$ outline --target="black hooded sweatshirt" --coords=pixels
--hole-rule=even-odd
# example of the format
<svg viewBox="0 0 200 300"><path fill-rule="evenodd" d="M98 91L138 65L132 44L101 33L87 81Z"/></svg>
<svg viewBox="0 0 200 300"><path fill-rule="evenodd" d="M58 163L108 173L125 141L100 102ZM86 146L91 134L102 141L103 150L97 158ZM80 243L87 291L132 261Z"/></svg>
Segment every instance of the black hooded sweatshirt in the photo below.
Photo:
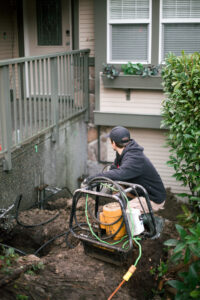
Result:
<svg viewBox="0 0 200 300"><path fill-rule="evenodd" d="M115 181L123 181L138 184L143 186L147 190L150 200L158 204L162 203L166 198L166 192L162 181L160 176L157 171L153 165L143 152L144 148L137 144L135 140L131 140L128 144L123 150L122 154L120 155L116 152L116 157L114 162L114 166L108 171L101 173L95 175L95 177L106 177L111 179ZM91 179L93 176L87 179Z"/></svg>

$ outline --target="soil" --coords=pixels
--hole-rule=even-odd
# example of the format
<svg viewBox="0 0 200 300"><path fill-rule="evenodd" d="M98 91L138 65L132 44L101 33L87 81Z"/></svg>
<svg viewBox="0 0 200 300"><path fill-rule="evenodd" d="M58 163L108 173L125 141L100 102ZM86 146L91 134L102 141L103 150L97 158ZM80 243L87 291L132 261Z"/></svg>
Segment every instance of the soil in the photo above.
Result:
<svg viewBox="0 0 200 300"><path fill-rule="evenodd" d="M27 253L27 256L21 256L14 265L13 272L17 267L30 264L42 262L45 268L31 272L23 273L15 280L1 287L1 300L21 299L38 300L57 300L68 299L73 300L96 299L107 299L121 281L130 266L117 266L91 257L85 254L82 243L70 235L66 244L66 235L60 237L51 242L39 252L40 258L33 255L39 247L57 235L67 232L69 227L69 220L72 202L71 198L59 198L48 202L45 209L32 208L32 209L20 212L19 217L21 223L28 224L37 224L49 220L58 213L60 214L56 219L46 225L29 228L19 225L14 221L12 229L7 234L0 229L0 242L14 247ZM164 209L156 214L163 217L165 221L163 230L159 238L154 240L148 239L142 241L142 257L138 263L136 271L129 281L124 284L115 295L113 299L125 299L139 300L158 299L152 291L157 289L158 285L157 278L149 272L158 266L161 261L166 261L166 252L163 242L169 238L173 238L176 234L175 226L176 220L176 216L182 212L180 204L168 189L167 198ZM84 209L80 206L77 212L80 216L84 216ZM5 273L0 269L0 282L5 277ZM73 250L68 246L74 245Z"/></svg>

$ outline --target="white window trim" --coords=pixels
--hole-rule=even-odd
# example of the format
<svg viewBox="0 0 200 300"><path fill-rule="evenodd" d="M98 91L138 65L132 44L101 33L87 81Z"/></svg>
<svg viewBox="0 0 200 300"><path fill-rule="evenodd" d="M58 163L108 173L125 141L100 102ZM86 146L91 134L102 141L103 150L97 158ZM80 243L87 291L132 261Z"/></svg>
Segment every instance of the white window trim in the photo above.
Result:
<svg viewBox="0 0 200 300"><path fill-rule="evenodd" d="M120 19L114 20L110 20L109 11L109 4L110 0L107 0L107 63L124 64L128 63L126 62L128 61L119 61L113 60L111 59L111 55L112 51L110 43L111 41L111 30L112 24L149 24L148 29L149 40L148 43L148 50L147 61L140 61L140 63L145 64L150 64L151 62L151 54L152 34L152 0L149 0L149 20L145 19L136 19L124 20L124 21ZM133 63L138 63L138 61L130 61Z"/></svg>
<svg viewBox="0 0 200 300"><path fill-rule="evenodd" d="M160 0L160 13L159 30L159 63L161 64L165 64L165 62L166 61L162 60L162 25L165 24L172 24L193 23L200 23L200 18L163 18L162 16L162 12L163 0Z"/></svg>

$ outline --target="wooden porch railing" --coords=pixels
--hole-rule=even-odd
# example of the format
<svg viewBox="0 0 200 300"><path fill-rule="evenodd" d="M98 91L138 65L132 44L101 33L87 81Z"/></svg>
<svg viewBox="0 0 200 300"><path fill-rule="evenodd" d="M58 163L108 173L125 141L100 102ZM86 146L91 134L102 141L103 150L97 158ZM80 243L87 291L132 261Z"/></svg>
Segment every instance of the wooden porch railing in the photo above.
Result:
<svg viewBox="0 0 200 300"><path fill-rule="evenodd" d="M89 80L88 61L89 49L84 50L77 50L69 52L52 54L43 56L20 58L0 61L0 156L4 155L4 170L9 170L12 168L11 157L11 152L15 147L19 146L24 142L52 128L55 140L58 125L81 113L85 112L87 120L88 110L88 84Z"/></svg>

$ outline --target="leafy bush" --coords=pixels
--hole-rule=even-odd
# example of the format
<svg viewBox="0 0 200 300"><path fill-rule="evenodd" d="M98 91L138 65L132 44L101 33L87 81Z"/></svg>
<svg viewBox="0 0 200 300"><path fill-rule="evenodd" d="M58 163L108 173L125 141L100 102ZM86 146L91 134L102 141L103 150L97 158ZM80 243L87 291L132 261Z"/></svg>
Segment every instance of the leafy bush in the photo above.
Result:
<svg viewBox="0 0 200 300"><path fill-rule="evenodd" d="M179 274L180 280L172 280L168 281L168 284L177 289L177 293L175 297L175 300L186 300L199 299L200 297L200 284L199 286L200 278L200 261L191 264L188 272L180 272Z"/></svg>
<svg viewBox="0 0 200 300"><path fill-rule="evenodd" d="M162 126L169 128L169 132L167 142L171 149L170 161L168 162L175 170L174 176L177 180L181 181L184 186L189 186L191 194L183 194L180 196L188 196L190 201L195 207L199 207L200 203L200 132L200 53L196 53L189 55L185 55L183 51L182 56L178 57L170 53L166 60L166 65L162 70L163 85L166 98L163 104L163 112L162 114L164 119Z"/></svg>
<svg viewBox="0 0 200 300"><path fill-rule="evenodd" d="M200 178L199 174L200 170L200 80L200 53L196 53L189 55L185 55L183 51L182 56L178 57L171 53L167 56L166 65L162 70L163 84L166 98L163 104L163 114L164 119L162 125L170 130L167 137L167 143L170 147L171 154L169 163L174 169L174 176L177 180L181 181L184 186L189 186L190 190L190 194L179 194L182 196L188 196L192 210L183 205L183 210L184 214L179 216L179 222L184 226L176 225L176 228L179 234L179 239L171 239L165 242L165 245L174 247L171 259L176 265L181 263L188 268L188 272L179 272L177 276L176 280L169 280L166 282L177 290L175 298L176 300L200 298L200 226L199 222L200 216L199 212L200 208Z"/></svg>
<svg viewBox="0 0 200 300"><path fill-rule="evenodd" d="M174 300L187 300L197 298L199 299L200 295L200 284L199 286L200 280L200 224L198 223L187 230L179 225L175 225L180 237L177 241L176 239L171 239L163 243L165 244L163 245L175 247L173 250L173 254L171 258L172 262L177 264L183 261L185 265L188 264L189 266L189 272L178 272L178 280L168 280L167 283L173 287L176 288L177 292Z"/></svg>
<svg viewBox="0 0 200 300"><path fill-rule="evenodd" d="M196 256L200 258L200 223L196 224L187 230L185 229L181 226L177 224L176 228L180 236L179 240L174 239L170 239L163 243L167 246L171 246L175 247L173 251L173 256L172 254L171 260L176 263L182 260L183 260L186 265L192 257L192 256Z"/></svg>

